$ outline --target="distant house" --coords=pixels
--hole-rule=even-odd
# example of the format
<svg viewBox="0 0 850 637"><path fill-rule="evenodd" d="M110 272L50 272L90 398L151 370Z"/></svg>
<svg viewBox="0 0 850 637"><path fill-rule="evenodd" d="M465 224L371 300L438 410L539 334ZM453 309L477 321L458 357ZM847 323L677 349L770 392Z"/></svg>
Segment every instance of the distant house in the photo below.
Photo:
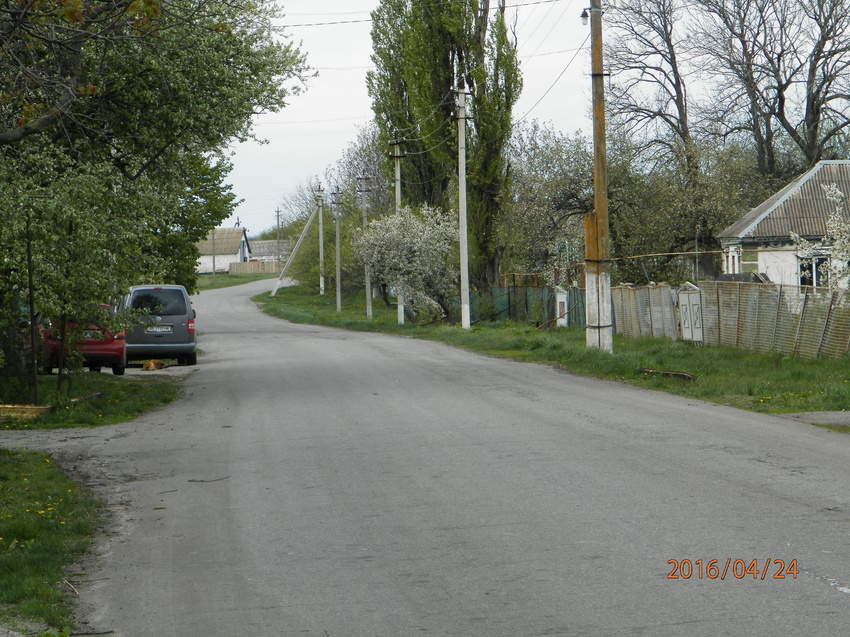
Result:
<svg viewBox="0 0 850 637"><path fill-rule="evenodd" d="M263 262L266 261L286 261L290 252L290 242L287 240L253 240L251 243L251 260Z"/></svg>
<svg viewBox="0 0 850 637"><path fill-rule="evenodd" d="M724 251L723 272L729 275L760 273L775 283L795 285L826 285L818 266L830 259L830 248L826 245L816 253L814 260L801 258L797 245L791 239L792 232L813 243L819 243L826 234L826 219L834 210L834 203L827 199L822 186L834 185L850 197L850 161L822 161L717 235Z"/></svg>
<svg viewBox="0 0 850 637"><path fill-rule="evenodd" d="M197 271L200 273L227 272L231 263L247 262L251 256L251 249L245 228L241 227L233 228L215 228L209 232L206 239L197 243L200 253Z"/></svg>

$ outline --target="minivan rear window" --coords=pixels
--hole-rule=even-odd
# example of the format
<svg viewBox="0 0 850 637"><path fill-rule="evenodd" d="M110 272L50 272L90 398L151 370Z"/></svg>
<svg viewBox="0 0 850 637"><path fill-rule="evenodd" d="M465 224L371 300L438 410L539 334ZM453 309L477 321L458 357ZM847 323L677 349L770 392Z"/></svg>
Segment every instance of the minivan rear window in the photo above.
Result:
<svg viewBox="0 0 850 637"><path fill-rule="evenodd" d="M182 290L172 289L162 289L158 290L141 290L134 293L132 300L132 305L133 309L142 310L148 310L151 314L164 315L183 315L187 314L187 309L184 296Z"/></svg>

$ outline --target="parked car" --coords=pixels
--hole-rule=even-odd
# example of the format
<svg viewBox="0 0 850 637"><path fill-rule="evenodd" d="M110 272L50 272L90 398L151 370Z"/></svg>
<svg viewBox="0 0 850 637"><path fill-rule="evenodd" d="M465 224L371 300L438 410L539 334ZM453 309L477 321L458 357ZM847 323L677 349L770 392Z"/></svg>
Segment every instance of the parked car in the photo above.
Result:
<svg viewBox="0 0 850 637"><path fill-rule="evenodd" d="M110 367L114 375L124 375L127 362L125 332L114 332L108 329L99 327L96 323L90 321L84 328L81 341L66 346L66 355L71 346L83 356L83 365L93 372L99 372L102 367ZM53 369L64 365L64 359L60 345L60 329L48 321L39 326L42 336L44 351L43 372L50 375ZM66 324L66 340L78 329L78 324L70 322ZM103 305L101 307L112 312L111 306Z"/></svg>
<svg viewBox="0 0 850 637"><path fill-rule="evenodd" d="M127 353L128 360L175 359L182 365L194 365L197 361L195 330L195 313L186 289L180 285L142 285L131 287L129 293L122 299L118 311L130 313L134 326L126 333Z"/></svg>

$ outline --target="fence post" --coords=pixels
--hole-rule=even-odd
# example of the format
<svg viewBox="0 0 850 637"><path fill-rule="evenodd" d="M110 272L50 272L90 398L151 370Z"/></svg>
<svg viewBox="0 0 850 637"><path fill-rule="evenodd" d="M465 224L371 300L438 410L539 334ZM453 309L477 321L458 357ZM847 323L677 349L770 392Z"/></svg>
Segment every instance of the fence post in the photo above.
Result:
<svg viewBox="0 0 850 637"><path fill-rule="evenodd" d="M823 328L817 353L815 358L820 359L824 346L824 342L833 311L835 300L836 291L830 291L830 301L827 315L823 324Z"/></svg>

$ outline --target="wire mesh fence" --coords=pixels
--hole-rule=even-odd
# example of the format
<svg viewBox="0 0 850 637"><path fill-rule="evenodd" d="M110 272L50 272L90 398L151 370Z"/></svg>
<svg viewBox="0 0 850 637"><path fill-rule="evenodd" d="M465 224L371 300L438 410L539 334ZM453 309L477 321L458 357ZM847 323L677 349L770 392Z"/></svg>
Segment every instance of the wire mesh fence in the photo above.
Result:
<svg viewBox="0 0 850 637"><path fill-rule="evenodd" d="M552 287L546 286L496 286L487 291L479 291L470 295L470 315L473 322L492 320L507 320L524 321L540 324L546 323L554 318L555 310L555 294Z"/></svg>

